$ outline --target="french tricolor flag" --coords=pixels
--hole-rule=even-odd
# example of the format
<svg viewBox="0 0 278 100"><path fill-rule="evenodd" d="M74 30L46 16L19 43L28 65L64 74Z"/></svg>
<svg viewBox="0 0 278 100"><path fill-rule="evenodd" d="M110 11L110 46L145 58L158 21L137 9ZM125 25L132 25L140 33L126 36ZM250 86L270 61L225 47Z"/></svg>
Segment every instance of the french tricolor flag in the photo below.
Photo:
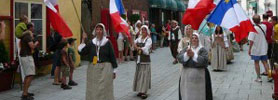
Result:
<svg viewBox="0 0 278 100"><path fill-rule="evenodd" d="M129 28L129 26L127 22L122 18L121 17L120 15L123 15L125 12L124 8L122 4L122 1L120 0L110 0L110 14L112 21L112 23L114 27L115 31L119 33L120 32L124 33L129 37L130 37Z"/></svg>
<svg viewBox="0 0 278 100"><path fill-rule="evenodd" d="M54 30L58 32L62 37L71 37L73 35L72 32L64 20L59 13L59 8L57 2L57 0L44 0L44 2L47 7L47 12L48 10L47 14L49 17L50 22Z"/></svg>
<svg viewBox="0 0 278 100"><path fill-rule="evenodd" d="M188 7L184 15L182 20L183 24L189 24L191 25L193 29L198 30L199 27L202 22L209 13L214 9L216 5L214 4L213 0L189 0Z"/></svg>
<svg viewBox="0 0 278 100"><path fill-rule="evenodd" d="M247 16L244 11L241 7L237 2L236 0L221 0L218 4L214 11L210 16L208 19L208 22L210 22L228 29L233 32L234 32L237 43L238 42L247 37L249 32L256 32L256 31L250 20Z"/></svg>

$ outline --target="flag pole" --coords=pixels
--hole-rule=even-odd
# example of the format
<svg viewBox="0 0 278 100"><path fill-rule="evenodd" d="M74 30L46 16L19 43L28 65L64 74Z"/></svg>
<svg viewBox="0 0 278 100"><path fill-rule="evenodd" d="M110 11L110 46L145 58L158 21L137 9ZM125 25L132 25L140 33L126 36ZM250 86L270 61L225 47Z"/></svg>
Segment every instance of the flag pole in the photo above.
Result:
<svg viewBox="0 0 278 100"><path fill-rule="evenodd" d="M198 31L199 36L201 32L208 23L207 21L205 25L203 25L203 26L199 32Z"/></svg>
<svg viewBox="0 0 278 100"><path fill-rule="evenodd" d="M84 28L80 18L78 14L77 9L75 5L73 0L71 0L75 11L77 17L83 31L83 32L87 33L86 32Z"/></svg>

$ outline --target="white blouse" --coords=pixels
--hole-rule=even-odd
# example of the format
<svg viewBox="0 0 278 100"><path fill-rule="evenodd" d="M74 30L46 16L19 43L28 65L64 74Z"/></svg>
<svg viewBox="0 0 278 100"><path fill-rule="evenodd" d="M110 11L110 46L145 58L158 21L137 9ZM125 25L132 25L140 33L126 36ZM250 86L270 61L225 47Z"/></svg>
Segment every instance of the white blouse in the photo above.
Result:
<svg viewBox="0 0 278 100"><path fill-rule="evenodd" d="M152 41L150 37L147 37L144 39L143 40L141 35L140 37L135 40L135 44L138 43L145 43L145 45L146 46L142 47L143 54L148 55L150 54L150 50L152 46Z"/></svg>

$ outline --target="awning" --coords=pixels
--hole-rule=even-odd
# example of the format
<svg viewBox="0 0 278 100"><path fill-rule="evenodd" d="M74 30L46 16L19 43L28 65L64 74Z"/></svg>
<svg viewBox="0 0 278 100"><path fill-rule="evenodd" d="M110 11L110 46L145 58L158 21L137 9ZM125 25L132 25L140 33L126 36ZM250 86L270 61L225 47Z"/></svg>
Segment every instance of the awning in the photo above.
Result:
<svg viewBox="0 0 278 100"><path fill-rule="evenodd" d="M166 0L149 0L150 7L153 8L160 8L165 9L166 7Z"/></svg>
<svg viewBox="0 0 278 100"><path fill-rule="evenodd" d="M166 0L166 9L176 11L178 10L176 0Z"/></svg>
<svg viewBox="0 0 278 100"><path fill-rule="evenodd" d="M185 10L185 5L183 1L181 0L176 0L177 6L178 11L184 12Z"/></svg>

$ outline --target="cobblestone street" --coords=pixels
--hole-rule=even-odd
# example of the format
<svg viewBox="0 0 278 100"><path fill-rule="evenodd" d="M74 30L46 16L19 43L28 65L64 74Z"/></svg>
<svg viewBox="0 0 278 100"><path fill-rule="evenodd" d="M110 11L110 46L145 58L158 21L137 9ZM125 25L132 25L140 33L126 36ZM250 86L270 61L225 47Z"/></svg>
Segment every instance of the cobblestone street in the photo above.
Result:
<svg viewBox="0 0 278 100"><path fill-rule="evenodd" d="M261 83L254 82L256 77L254 68L254 64L249 57L245 47L245 51L239 53L235 53L235 59L232 64L228 64L228 70L221 72L213 72L209 66L212 80L212 85L214 100L272 100L271 96L273 92L273 83L267 83L267 77L263 76L263 82ZM179 70L181 66L180 64L174 65L172 63L172 58L169 48L163 48L155 50L151 56L152 64L151 62L152 72L152 86L149 92L149 96L147 100L178 100L178 92ZM76 69L74 79L80 84L71 90L62 90L60 86L56 86L52 85L53 80L51 79L49 75L38 78L33 81L30 90L35 93L34 99L39 100L85 100L86 80L86 71L87 67L88 66L84 65ZM117 76L116 80L114 81L115 99L118 100L141 100L140 98L136 97L136 93L132 91L133 80L135 71L135 62L125 62L127 63L120 64L118 69ZM14 89L4 92L0 92L0 100L20 100L21 92L18 84ZM261 71L265 71L264 70L261 65Z"/></svg>

